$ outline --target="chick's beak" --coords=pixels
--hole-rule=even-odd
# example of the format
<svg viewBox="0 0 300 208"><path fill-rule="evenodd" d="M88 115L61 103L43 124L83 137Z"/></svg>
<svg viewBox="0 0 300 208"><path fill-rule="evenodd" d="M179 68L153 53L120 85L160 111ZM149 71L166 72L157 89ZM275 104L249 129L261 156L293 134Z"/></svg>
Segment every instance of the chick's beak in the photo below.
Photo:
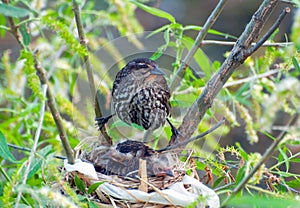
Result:
<svg viewBox="0 0 300 208"><path fill-rule="evenodd" d="M174 177L174 173L171 169L167 169L165 172L165 174L169 176Z"/></svg>
<svg viewBox="0 0 300 208"><path fill-rule="evenodd" d="M156 75L165 75L165 74L161 69L156 66L150 71L151 74Z"/></svg>

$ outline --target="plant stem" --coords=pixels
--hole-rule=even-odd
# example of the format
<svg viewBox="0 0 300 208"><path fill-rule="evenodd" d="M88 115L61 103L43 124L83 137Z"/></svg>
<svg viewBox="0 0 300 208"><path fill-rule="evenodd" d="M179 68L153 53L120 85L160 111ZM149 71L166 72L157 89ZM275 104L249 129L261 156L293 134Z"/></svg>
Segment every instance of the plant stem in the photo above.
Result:
<svg viewBox="0 0 300 208"><path fill-rule="evenodd" d="M89 85L92 96L94 99L94 104L95 114L97 118L103 117L100 107L94 80L92 66L89 60L89 56L85 55L83 58L84 63L84 67L86 68L87 75L88 77ZM78 4L76 0L73 0L73 10L77 27L78 34L80 39L80 43L88 52L86 37L85 39L85 34L83 28L80 15L80 10ZM101 129L101 132L104 137L106 141L107 145L112 145L112 139L107 133L105 126Z"/></svg>
<svg viewBox="0 0 300 208"><path fill-rule="evenodd" d="M29 159L28 157L26 168L23 177L22 184L25 185L27 180L27 179L30 169L31 164L34 158L38 143L41 131L44 118L45 106L46 100L44 100L41 105L40 110L40 117L35 135L34 139L34 143L30 153ZM19 206L19 203L23 193L22 191L18 192L18 193L15 205L16 208ZM47 84L43 84L42 87L42 92L44 97L46 97L46 94L48 86Z"/></svg>
<svg viewBox="0 0 300 208"><path fill-rule="evenodd" d="M203 27L199 32L197 37L193 45L184 59L171 82L170 87L170 91L173 92L178 85L180 81L182 76L183 76L188 65L192 59L202 42L208 31L212 26L215 22L223 9L227 0L220 0L218 4L213 11L205 23Z"/></svg>
<svg viewBox="0 0 300 208"><path fill-rule="evenodd" d="M62 121L60 114L56 106L56 104L54 96L50 87L47 91L48 105L50 109L51 113L53 117L58 130L59 135L64 149L66 153L68 160L69 164L74 164L74 154L67 137ZM34 55L35 64L35 68L39 77L41 83L48 86L48 79L47 79L45 70L43 69L37 59L36 54L37 56L37 50Z"/></svg>

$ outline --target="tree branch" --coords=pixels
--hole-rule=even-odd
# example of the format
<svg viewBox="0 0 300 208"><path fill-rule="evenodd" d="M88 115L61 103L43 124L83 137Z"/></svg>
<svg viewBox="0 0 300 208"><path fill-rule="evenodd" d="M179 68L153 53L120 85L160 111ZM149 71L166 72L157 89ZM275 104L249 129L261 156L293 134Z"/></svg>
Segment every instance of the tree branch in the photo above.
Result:
<svg viewBox="0 0 300 208"><path fill-rule="evenodd" d="M7 17L10 27L10 31L16 39L21 47L23 48L25 47L21 39L21 36L18 30L18 26L15 23L12 17L7 16L6 19ZM3 0L3 3L8 4L9 4L9 0Z"/></svg>
<svg viewBox="0 0 300 208"><path fill-rule="evenodd" d="M173 92L178 85L180 81L182 76L183 76L188 65L192 59L202 42L208 31L212 26L213 25L223 9L227 0L220 0L218 4L205 23L203 27L199 32L197 37L193 45L184 59L171 82L170 87L170 91Z"/></svg>
<svg viewBox="0 0 300 208"><path fill-rule="evenodd" d="M198 98L190 108L186 114L181 125L178 130L181 134L176 138L172 135L169 145L185 140L185 138L190 138L194 132L208 109L212 106L213 100L236 69L244 62L247 57L251 55L249 52L255 52L249 49L254 42L258 37L264 24L273 10L277 4L279 0L265 0L258 9L252 17L246 28L240 37L237 41L226 60L223 63L220 68L212 77L206 85L201 94ZM267 34L271 34L267 32Z"/></svg>
<svg viewBox="0 0 300 208"><path fill-rule="evenodd" d="M94 80L92 66L89 60L89 56L85 55L83 58L84 62L84 67L86 68L89 84L90 89L92 96L94 100L94 104L95 114L97 118L103 117L100 107L99 102L97 97L97 93ZM85 39L85 34L83 28L80 15L80 10L78 4L76 0L73 0L73 11L75 16L76 26L77 24L78 36L79 36L81 45L88 51L86 37ZM112 145L112 139L107 133L105 126L101 129L101 132L104 137L106 141L107 145Z"/></svg>
<svg viewBox="0 0 300 208"><path fill-rule="evenodd" d="M67 137L62 121L60 114L56 106L56 104L54 96L50 87L47 91L48 105L50 109L51 113L53 117L58 130L59 135L68 159L69 164L74 164L74 154ZM39 77L41 84L49 86L47 77L46 76L46 72L42 67L38 61L36 56L37 56L38 51L37 50L34 54L35 68Z"/></svg>

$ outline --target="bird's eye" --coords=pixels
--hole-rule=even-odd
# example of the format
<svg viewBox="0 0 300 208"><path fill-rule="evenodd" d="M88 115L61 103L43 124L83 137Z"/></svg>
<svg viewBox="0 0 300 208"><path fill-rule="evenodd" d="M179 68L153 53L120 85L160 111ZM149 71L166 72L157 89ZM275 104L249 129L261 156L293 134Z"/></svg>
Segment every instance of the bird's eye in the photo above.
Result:
<svg viewBox="0 0 300 208"><path fill-rule="evenodd" d="M149 66L147 64L143 63L137 63L137 67L140 68L148 68Z"/></svg>

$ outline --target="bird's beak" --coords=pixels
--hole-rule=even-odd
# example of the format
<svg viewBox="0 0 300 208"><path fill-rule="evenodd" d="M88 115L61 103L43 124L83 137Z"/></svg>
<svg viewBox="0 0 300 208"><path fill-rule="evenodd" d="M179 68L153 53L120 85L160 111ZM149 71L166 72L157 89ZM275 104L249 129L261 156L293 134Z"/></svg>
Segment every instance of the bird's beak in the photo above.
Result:
<svg viewBox="0 0 300 208"><path fill-rule="evenodd" d="M161 69L156 66L150 71L150 74L157 75L165 75L165 74Z"/></svg>
<svg viewBox="0 0 300 208"><path fill-rule="evenodd" d="M169 170L166 170L165 174L169 176L174 177L174 174L172 170L171 169L167 169Z"/></svg>

